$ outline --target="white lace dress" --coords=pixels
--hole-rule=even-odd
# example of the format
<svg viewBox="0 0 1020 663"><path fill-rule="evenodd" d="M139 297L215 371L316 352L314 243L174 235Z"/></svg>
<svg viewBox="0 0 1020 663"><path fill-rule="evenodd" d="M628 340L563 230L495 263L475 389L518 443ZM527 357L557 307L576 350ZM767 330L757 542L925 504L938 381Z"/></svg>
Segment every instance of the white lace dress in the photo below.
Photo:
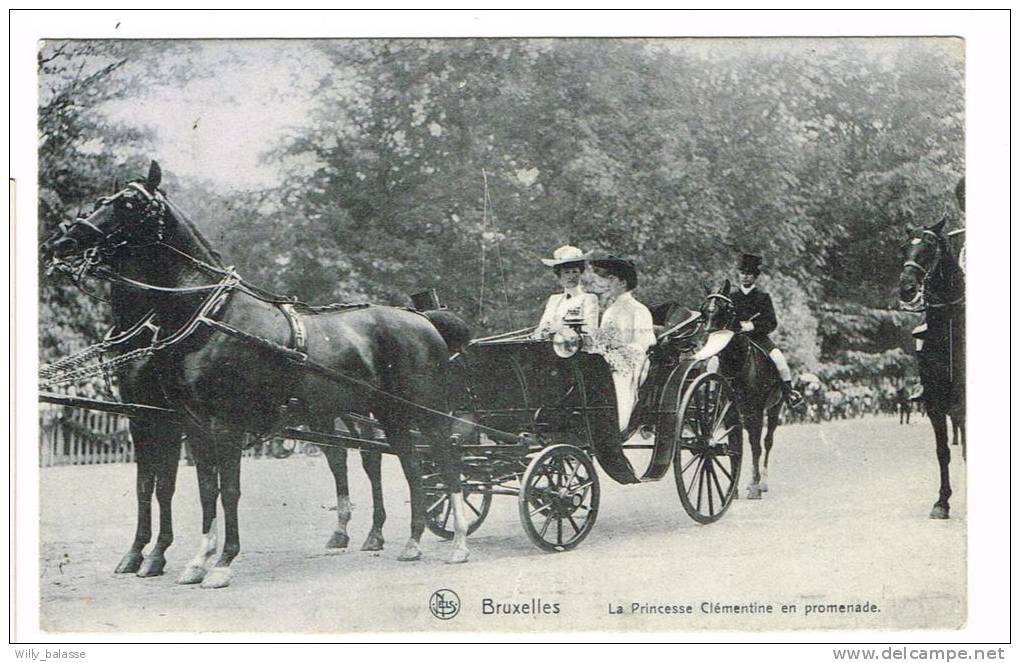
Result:
<svg viewBox="0 0 1020 663"><path fill-rule="evenodd" d="M602 354L611 367L616 394L620 431L626 428L638 399L638 390L647 375L648 367L647 350L656 343L651 313L646 307L634 298L630 292L625 292L606 308L599 328L592 336L589 351Z"/></svg>

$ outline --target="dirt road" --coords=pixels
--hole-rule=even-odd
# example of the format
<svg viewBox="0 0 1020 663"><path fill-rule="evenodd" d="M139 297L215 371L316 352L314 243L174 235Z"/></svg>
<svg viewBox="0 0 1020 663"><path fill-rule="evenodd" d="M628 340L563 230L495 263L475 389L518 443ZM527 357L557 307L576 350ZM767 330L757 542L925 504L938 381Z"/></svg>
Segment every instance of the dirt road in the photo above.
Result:
<svg viewBox="0 0 1020 663"><path fill-rule="evenodd" d="M739 499L721 521L705 527L690 521L680 506L672 477L654 484L621 487L603 476L601 512L592 535L571 553L546 554L533 547L519 525L514 498L496 498L488 520L471 539L471 562L453 567L442 562L448 546L427 532L423 540L426 559L413 564L395 561L408 531L407 491L395 459L384 461L384 482L388 501L387 548L381 554L357 551L370 525L371 507L367 482L355 457L350 462L354 510L351 551L330 554L323 549L335 521L333 480L322 458L245 460L241 509L242 554L235 563L234 586L218 591L174 584L176 577L198 544L200 515L193 469L182 466L174 505L176 539L168 554L167 574L151 580L111 574L134 530L134 466L51 467L41 470L41 623L49 631L247 631L302 632L484 630L868 628L954 628L965 621L965 467L954 447L952 520L932 521L926 516L936 496L938 474L930 426L923 418L905 427L886 417L780 428L773 457L769 491L760 502ZM439 588L455 591L461 608L454 619L438 620L429 611L429 597Z"/></svg>

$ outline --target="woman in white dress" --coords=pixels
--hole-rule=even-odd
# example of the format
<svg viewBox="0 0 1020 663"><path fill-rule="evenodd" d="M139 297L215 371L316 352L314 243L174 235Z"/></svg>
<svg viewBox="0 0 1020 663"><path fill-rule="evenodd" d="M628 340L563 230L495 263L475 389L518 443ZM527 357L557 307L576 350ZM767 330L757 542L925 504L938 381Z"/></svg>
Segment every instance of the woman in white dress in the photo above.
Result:
<svg viewBox="0 0 1020 663"><path fill-rule="evenodd" d="M552 259L541 259L544 264L553 268L563 292L549 296L540 321L534 333L534 338L547 339L565 326L565 320L580 320L582 333L590 333L598 328L598 297L594 294L585 292L581 284L581 278L586 266L585 257L581 250L572 246L563 246L556 250Z"/></svg>
<svg viewBox="0 0 1020 663"><path fill-rule="evenodd" d="M647 352L656 342L651 313L646 306L634 298L631 292L637 285L637 273L633 262L611 255L606 255L588 260L605 289L604 296L609 303L603 314L599 330L593 335L591 351L603 354L611 368L616 393L620 431L626 429L638 398L638 390L647 376L648 364Z"/></svg>

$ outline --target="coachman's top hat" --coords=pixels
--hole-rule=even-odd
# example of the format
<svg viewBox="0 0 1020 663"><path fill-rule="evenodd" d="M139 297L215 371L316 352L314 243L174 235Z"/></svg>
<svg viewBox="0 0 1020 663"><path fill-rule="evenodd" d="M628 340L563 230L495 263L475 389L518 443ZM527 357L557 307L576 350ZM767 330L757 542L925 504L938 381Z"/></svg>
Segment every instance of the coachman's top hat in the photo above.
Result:
<svg viewBox="0 0 1020 663"><path fill-rule="evenodd" d="M410 295L414 309L420 312L437 310L441 310L445 308L440 302L436 289L432 288L431 289Z"/></svg>
<svg viewBox="0 0 1020 663"><path fill-rule="evenodd" d="M752 274L761 274L762 257L760 255L752 254L742 254L737 269L741 272Z"/></svg>

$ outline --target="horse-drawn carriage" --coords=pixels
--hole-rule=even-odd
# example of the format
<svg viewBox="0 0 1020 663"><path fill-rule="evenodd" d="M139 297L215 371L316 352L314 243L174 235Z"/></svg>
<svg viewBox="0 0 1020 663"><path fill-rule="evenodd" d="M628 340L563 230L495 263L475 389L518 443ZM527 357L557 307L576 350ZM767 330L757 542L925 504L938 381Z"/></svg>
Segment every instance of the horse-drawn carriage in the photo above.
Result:
<svg viewBox="0 0 1020 663"><path fill-rule="evenodd" d="M672 468L683 508L698 522L710 523L722 516L736 495L741 457L741 422L728 381L707 370L695 351L704 318L693 313L659 334L629 427L620 432L611 369L604 358L566 340L541 341L516 333L456 344L435 317L389 307L351 306L311 307L252 286L224 263L186 216L159 192L160 169L154 162L148 177L97 203L95 212L62 227L43 247L53 267L79 280L88 274L111 282L111 303L118 331L97 345L47 366L40 373L43 385L67 383L84 376L123 372L121 394L129 403L104 403L49 394L41 398L66 405L117 411L133 417L132 432L139 455L139 529L117 571L162 573L163 551L172 539L169 513L182 431L193 436L203 513L203 531L214 551L218 495L224 507L226 536L215 579L202 581L205 547L180 580L218 587L229 583L229 566L239 549L237 520L240 462L236 433L277 434L322 445L337 484L338 527L327 546L346 547L349 510L345 455L348 448L398 455L411 490L412 534L400 559L417 559L422 528L455 539L453 562L468 558L463 536L483 523L493 495L517 495L522 522L533 543L546 550L567 550L579 544L593 528L599 507L599 481L593 460L617 483L659 480ZM381 548L383 520L378 463L363 457L377 503L366 549ZM142 566L142 548L150 541L150 495L154 488L160 507L160 537ZM335 419L343 421L346 432L336 432ZM460 525L449 529L451 512Z"/></svg>
<svg viewBox="0 0 1020 663"><path fill-rule="evenodd" d="M485 518L493 495L517 496L521 523L533 544L549 552L575 548L591 531L598 513L600 490L594 460L610 478L622 484L659 480L673 470L682 506L698 523L711 523L722 516L736 494L741 458L740 420L727 382L694 357L698 323L693 318L662 336L652 353L649 374L639 394L639 403L626 430L619 432L614 389L609 365L602 356L523 336L505 336L477 342L452 360L455 387L454 414L461 422L471 422L460 439L460 470L472 520L469 532L477 529ZM449 539L449 505L440 486L429 473L426 478L431 500L428 509L428 526L432 532ZM493 430L509 432L514 438L488 435Z"/></svg>
<svg viewBox="0 0 1020 663"><path fill-rule="evenodd" d="M664 334L651 352L650 368L629 427L618 431L615 395L609 365L600 354L565 350L554 341L533 339L526 334L510 334L477 341L450 359L455 457L468 511L468 534L477 530L486 518L494 495L517 496L522 526L533 543L545 551L563 551L576 547L590 533L599 512L600 488L596 462L611 479L622 484L656 481L673 472L681 504L692 519L705 524L719 520L736 495L742 452L739 416L729 384L695 356L699 322L693 317ZM356 429L329 434L290 427L283 432L286 439L393 454L378 420L349 414L357 423ZM418 443L427 502L427 528L439 537L452 539L451 504L429 444ZM134 416L168 416L149 407L106 403L43 394L44 400L71 405L114 410Z"/></svg>

